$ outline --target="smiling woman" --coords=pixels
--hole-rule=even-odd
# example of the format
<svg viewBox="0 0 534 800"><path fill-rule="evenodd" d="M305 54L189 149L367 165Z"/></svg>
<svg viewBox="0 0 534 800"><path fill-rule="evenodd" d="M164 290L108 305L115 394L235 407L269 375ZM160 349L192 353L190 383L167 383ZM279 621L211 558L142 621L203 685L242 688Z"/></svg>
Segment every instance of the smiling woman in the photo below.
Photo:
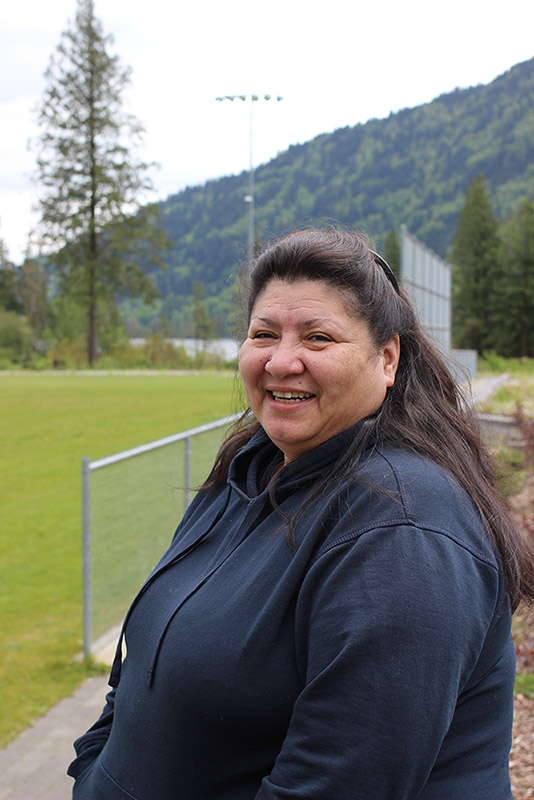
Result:
<svg viewBox="0 0 534 800"><path fill-rule="evenodd" d="M272 280L259 295L254 306L247 339L241 348L239 366L246 396L253 413L271 439L283 453L286 463L353 425L379 408L394 380L399 357L399 337L394 335L385 345L377 348L366 324L350 313L338 292L316 281L300 280L291 284L283 280Z"/></svg>
<svg viewBox="0 0 534 800"><path fill-rule="evenodd" d="M291 235L268 247L252 266L245 299L248 331L238 360L249 408L220 450L212 472L184 516L169 549L142 588L126 616L110 679L112 688L99 721L76 742L77 757L70 767L76 800L185 797L194 800L326 800L437 800L463 798L512 800L508 770L515 670L514 649L510 634L511 609L534 596L533 561L493 483L490 459L480 440L475 421L442 360L419 325L410 304L364 236L350 232L311 230ZM122 640L127 642L127 657L122 664Z"/></svg>

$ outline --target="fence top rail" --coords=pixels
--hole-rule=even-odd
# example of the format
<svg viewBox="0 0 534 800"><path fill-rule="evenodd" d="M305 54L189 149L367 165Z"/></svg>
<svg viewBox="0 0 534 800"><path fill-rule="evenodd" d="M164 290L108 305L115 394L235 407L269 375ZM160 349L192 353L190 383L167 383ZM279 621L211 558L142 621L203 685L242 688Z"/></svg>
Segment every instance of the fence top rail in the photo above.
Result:
<svg viewBox="0 0 534 800"><path fill-rule="evenodd" d="M216 420L194 428L124 451L114 454L92 462L88 459L88 469L91 471L104 467L158 448L201 434L232 423L240 417L242 413L237 413L230 416Z"/></svg>

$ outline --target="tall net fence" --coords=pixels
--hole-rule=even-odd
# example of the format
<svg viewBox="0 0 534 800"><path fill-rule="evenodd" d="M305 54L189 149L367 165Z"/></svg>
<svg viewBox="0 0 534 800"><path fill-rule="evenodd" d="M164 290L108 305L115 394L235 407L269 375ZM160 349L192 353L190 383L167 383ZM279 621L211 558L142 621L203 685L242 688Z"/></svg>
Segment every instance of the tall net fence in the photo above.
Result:
<svg viewBox="0 0 534 800"><path fill-rule="evenodd" d="M451 266L421 242L402 225L401 230L401 278L403 287L409 295L417 310L419 320L436 342L446 351L450 350L451 344Z"/></svg>
<svg viewBox="0 0 534 800"><path fill-rule="evenodd" d="M477 362L477 353L473 350L459 350L451 349L451 296L452 292L451 275L452 267L429 248L421 242L402 225L401 230L401 284L410 297L417 311L419 320L441 350L455 379L462 383L473 378L476 374Z"/></svg>
<svg viewBox="0 0 534 800"><path fill-rule="evenodd" d="M196 486L200 485L210 471L215 456L229 425L236 417L227 418L94 462L83 458L82 473L83 495L84 652L88 657L95 641L120 624L135 594L168 546Z"/></svg>

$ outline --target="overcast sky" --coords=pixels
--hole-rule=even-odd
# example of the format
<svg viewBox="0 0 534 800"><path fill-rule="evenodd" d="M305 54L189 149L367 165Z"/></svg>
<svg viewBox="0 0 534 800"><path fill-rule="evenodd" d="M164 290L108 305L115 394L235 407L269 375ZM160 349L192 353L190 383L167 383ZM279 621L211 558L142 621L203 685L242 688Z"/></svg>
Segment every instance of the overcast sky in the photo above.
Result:
<svg viewBox="0 0 534 800"><path fill-rule="evenodd" d="M247 105L240 101L217 103L216 96L234 94L282 95L283 101L254 103L253 144L255 166L268 160L289 146L346 125L388 116L390 112L428 102L446 91L489 82L521 61L534 57L534 3L530 0L453 0L438 4L423 0L384 0L365 4L354 0L271 0L263 2L248 0L95 0L95 13L115 39L112 52L134 70L126 105L146 127L144 158L161 165L153 174L155 200L206 180L249 168L249 118ZM39 190L30 181L36 158L26 146L36 132L32 110L43 95L45 69L63 31L75 16L76 0L27 0L0 5L0 233L14 262L20 262L32 224L31 208Z"/></svg>

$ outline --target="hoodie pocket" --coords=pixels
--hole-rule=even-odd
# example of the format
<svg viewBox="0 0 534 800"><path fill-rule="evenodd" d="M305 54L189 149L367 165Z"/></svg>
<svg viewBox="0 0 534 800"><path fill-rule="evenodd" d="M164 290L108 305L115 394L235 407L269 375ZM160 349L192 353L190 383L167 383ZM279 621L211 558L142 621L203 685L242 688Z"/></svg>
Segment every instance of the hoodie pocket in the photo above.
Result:
<svg viewBox="0 0 534 800"><path fill-rule="evenodd" d="M82 774L75 784L73 791L73 800L139 800L136 796L123 788L113 779L100 761L94 763L93 768L88 770Z"/></svg>

